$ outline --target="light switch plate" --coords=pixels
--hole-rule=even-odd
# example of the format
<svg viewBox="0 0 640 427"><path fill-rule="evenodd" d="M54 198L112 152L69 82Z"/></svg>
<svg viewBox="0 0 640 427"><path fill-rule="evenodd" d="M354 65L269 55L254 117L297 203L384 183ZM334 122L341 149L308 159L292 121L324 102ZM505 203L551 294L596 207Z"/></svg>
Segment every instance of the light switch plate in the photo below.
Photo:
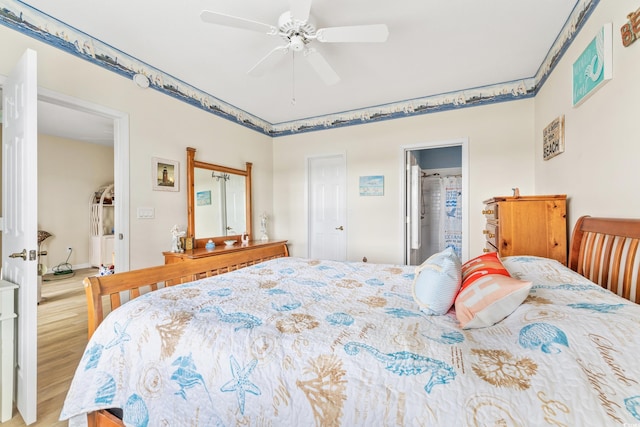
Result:
<svg viewBox="0 0 640 427"><path fill-rule="evenodd" d="M150 207L138 207L137 210L137 218L140 219L152 219L155 217L155 213L154 208Z"/></svg>

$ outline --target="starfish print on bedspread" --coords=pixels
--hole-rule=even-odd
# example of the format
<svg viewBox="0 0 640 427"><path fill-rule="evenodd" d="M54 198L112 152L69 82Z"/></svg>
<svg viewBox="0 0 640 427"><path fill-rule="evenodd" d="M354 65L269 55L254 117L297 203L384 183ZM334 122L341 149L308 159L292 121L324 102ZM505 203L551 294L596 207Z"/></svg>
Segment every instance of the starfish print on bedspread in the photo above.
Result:
<svg viewBox="0 0 640 427"><path fill-rule="evenodd" d="M117 321L114 325L114 331L115 337L105 346L105 350L110 348L118 345L123 346L124 342L127 342L131 340L131 336L126 332L127 327L129 326L130 320L128 320L123 327Z"/></svg>
<svg viewBox="0 0 640 427"><path fill-rule="evenodd" d="M381 362L385 364L385 369L398 375L418 375L426 372L430 372L431 376L424 388L427 393L430 393L435 385L446 384L454 380L456 375L455 369L441 360L434 359L414 353L403 351L385 354L373 347L365 344L354 342L349 342L344 345L345 352L350 355L355 355L359 353L360 349L364 349Z"/></svg>
<svg viewBox="0 0 640 427"><path fill-rule="evenodd" d="M249 364L241 368L235 358L231 354L230 359L230 368L233 379L229 381L219 389L223 392L236 392L236 394L241 414L244 415L246 395L247 392L256 395L261 395L260 389L248 379L249 376L255 368L257 364L257 359L253 359Z"/></svg>

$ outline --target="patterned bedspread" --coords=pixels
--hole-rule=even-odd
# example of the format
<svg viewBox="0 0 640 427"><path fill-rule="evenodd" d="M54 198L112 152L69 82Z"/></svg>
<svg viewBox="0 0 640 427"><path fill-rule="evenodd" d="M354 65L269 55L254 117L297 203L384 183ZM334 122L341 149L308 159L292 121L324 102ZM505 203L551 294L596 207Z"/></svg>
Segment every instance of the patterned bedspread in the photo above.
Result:
<svg viewBox="0 0 640 427"><path fill-rule="evenodd" d="M78 415L101 408L122 407L127 426L461 426L482 425L525 426L561 425L574 426L612 426L640 423L640 307L606 291L554 261L531 257L506 257L505 265L514 276L534 281L529 297L512 315L490 328L461 330L452 310L445 316L425 316L410 295L414 267L282 258L227 274L149 293L129 302L107 317L93 336L78 367L60 418L73 418L70 426L84 419Z"/></svg>

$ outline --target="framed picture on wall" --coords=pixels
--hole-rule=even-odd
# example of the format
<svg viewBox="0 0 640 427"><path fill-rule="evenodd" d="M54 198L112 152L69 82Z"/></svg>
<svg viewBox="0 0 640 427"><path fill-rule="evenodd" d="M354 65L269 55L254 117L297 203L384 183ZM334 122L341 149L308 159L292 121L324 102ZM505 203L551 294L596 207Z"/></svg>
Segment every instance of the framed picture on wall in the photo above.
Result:
<svg viewBox="0 0 640 427"><path fill-rule="evenodd" d="M360 196L384 196L384 175L375 175L373 176L360 176L359 181L359 186Z"/></svg>
<svg viewBox="0 0 640 427"><path fill-rule="evenodd" d="M573 64L572 71L573 106L577 107L585 101L602 86L612 79L612 23L607 23L601 27L596 35L585 48Z"/></svg>
<svg viewBox="0 0 640 427"><path fill-rule="evenodd" d="M152 160L152 189L158 191L179 191L179 162L176 161L163 159L154 157Z"/></svg>

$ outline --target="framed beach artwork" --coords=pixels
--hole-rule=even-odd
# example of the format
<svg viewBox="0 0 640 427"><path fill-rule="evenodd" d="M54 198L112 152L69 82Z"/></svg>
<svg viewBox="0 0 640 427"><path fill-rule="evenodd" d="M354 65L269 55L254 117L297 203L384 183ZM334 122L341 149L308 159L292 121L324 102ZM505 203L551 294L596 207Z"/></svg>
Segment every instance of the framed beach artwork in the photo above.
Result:
<svg viewBox="0 0 640 427"><path fill-rule="evenodd" d="M359 186L360 196L384 196L384 175L375 175L373 176L361 176L359 179Z"/></svg>
<svg viewBox="0 0 640 427"><path fill-rule="evenodd" d="M577 107L585 101L612 78L612 23L606 23L600 29L596 35L585 48L573 64L573 77L572 81L573 97L573 106Z"/></svg>
<svg viewBox="0 0 640 427"><path fill-rule="evenodd" d="M153 157L152 160L152 189L158 191L179 191L179 163L180 162Z"/></svg>

